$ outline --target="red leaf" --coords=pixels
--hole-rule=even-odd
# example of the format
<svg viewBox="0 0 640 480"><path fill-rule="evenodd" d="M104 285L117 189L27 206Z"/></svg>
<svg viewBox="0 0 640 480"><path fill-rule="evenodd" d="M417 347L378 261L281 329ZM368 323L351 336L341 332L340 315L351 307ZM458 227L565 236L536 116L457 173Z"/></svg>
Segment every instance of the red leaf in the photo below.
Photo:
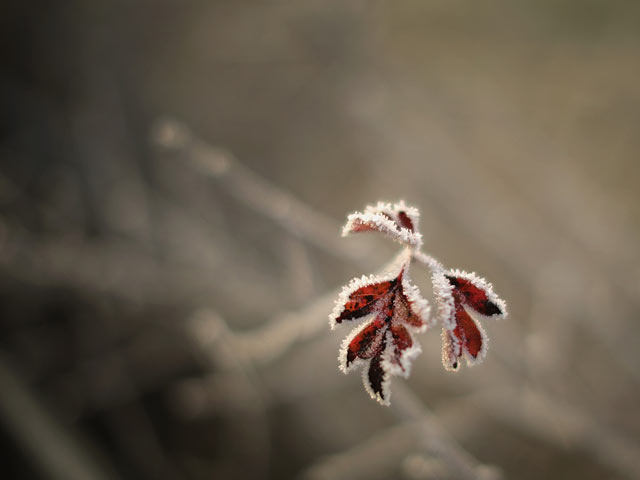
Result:
<svg viewBox="0 0 640 480"><path fill-rule="evenodd" d="M350 320L364 316L372 312L378 302L394 288L397 280L394 279L389 281L385 281L364 286L351 293L348 300L344 306L342 313L335 319L336 323L340 323L344 320Z"/></svg>
<svg viewBox="0 0 640 480"><path fill-rule="evenodd" d="M486 353L488 340L486 334L478 322L470 316L463 306L461 306L456 309L456 327L452 330L443 329L443 349L442 353L443 363L446 369L456 371L459 367L459 360L464 355L469 365L474 365L482 361Z"/></svg>
<svg viewBox="0 0 640 480"><path fill-rule="evenodd" d="M405 374L406 370L409 366L405 364L405 360L411 356L412 348L414 344L411 334L406 327L400 324L391 325L391 333L393 341L393 349L391 353L390 360L395 368L398 369L398 373Z"/></svg>
<svg viewBox="0 0 640 480"><path fill-rule="evenodd" d="M386 328L385 322L379 319L375 319L369 323L357 333L349 343L347 353L346 364L347 368L357 358L364 359L368 359L380 353Z"/></svg>
<svg viewBox="0 0 640 480"><path fill-rule="evenodd" d="M414 231L414 228L413 223L411 219L407 213L403 210L402 210L397 213L398 221L398 222L402 228L405 228L412 232Z"/></svg>
<svg viewBox="0 0 640 480"><path fill-rule="evenodd" d="M457 323L456 327L453 331L454 334L462 344L463 349L475 359L477 359L484 347L485 341L483 333L473 319L469 315L461 305L460 307L456 308L456 317Z"/></svg>
<svg viewBox="0 0 640 480"><path fill-rule="evenodd" d="M488 298L487 293L484 289L475 284L470 280L460 276L456 277L447 275L446 277L454 288L452 293L457 303L466 304L474 310L482 315L487 316L502 315L503 313L499 306Z"/></svg>
<svg viewBox="0 0 640 480"><path fill-rule="evenodd" d="M410 334L408 330L401 324L395 324L391 326L391 330L395 346L400 350L404 350L412 346L413 342Z"/></svg>
<svg viewBox="0 0 640 480"><path fill-rule="evenodd" d="M385 370L381 356L376 356L371 361L367 372L366 379L364 376L363 378L365 382L365 388L370 394L374 398L384 404L388 404L389 398L389 393L385 387L387 382L388 374Z"/></svg>
<svg viewBox="0 0 640 480"><path fill-rule="evenodd" d="M504 302L495 295L490 284L474 274L456 270L451 272L435 274L434 278L443 324L447 333L443 335L443 362L448 369L455 370L459 367L459 359L464 355L469 365L473 365L481 361L486 353L487 345L487 337L479 322L468 313L467 308L474 314L489 318L495 318L507 316Z"/></svg>
<svg viewBox="0 0 640 480"><path fill-rule="evenodd" d="M388 380L391 375L408 375L412 358L420 352L420 348L413 338L411 332L425 329L429 310L426 301L420 297L415 287L408 282L407 271L408 264L403 263L395 277L390 278L365 277L353 280L343 291L332 315L333 325L338 324L345 320L353 320L370 315L373 316L362 326L358 326L344 340L339 358L341 368L346 374L355 367L364 363L363 381L368 392L381 403L388 404L389 395L387 390Z"/></svg>
<svg viewBox="0 0 640 480"><path fill-rule="evenodd" d="M424 318L424 315L420 315L415 313L418 309L414 306L412 302L408 300L404 290L399 293L396 299L396 307L398 310L402 310L406 311L406 323L413 327L421 330L426 327L426 322Z"/></svg>

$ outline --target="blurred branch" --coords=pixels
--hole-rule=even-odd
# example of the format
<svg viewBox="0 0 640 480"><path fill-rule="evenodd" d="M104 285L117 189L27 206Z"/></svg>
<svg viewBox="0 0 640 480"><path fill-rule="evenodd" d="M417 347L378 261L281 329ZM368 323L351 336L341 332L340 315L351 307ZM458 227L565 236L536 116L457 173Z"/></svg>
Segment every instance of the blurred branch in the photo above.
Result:
<svg viewBox="0 0 640 480"><path fill-rule="evenodd" d="M357 444L345 451L320 458L309 467L300 475L300 479L311 480L382 480L394 477L403 458L415 447L416 426L409 423L403 423L384 430L374 435L365 441Z"/></svg>
<svg viewBox="0 0 640 480"><path fill-rule="evenodd" d="M211 290L211 265L205 257L200 256L200 265L194 259L189 263L174 257L158 261L146 247L134 242L124 242L120 240L86 242L81 239L55 239L40 241L28 233L4 224L4 243L0 249L0 266L7 269L18 278L40 285L59 285L77 287L97 292L106 292L127 300L157 302L183 301L196 298ZM215 284L215 289L227 298L233 298L240 304L246 290L242 277L250 273L255 278L257 274L248 263L234 261L235 275L229 275L226 280ZM261 302L267 305L272 301L265 276L263 285L251 293ZM197 229L186 233L197 235Z"/></svg>
<svg viewBox="0 0 640 480"><path fill-rule="evenodd" d="M43 478L49 478L63 480L104 480L117 478L111 468L105 470L105 465L98 465L75 439L58 425L45 409L12 372L2 356L0 356L0 418L17 443L28 453L38 467Z"/></svg>
<svg viewBox="0 0 640 480"><path fill-rule="evenodd" d="M403 382L397 382L394 386L394 400L390 407L398 417L404 421L418 426L420 440L426 451L434 455L441 460L461 479L498 479L502 476L497 470L479 465L477 461L465 450L460 447L441 426L437 418Z"/></svg>
<svg viewBox="0 0 640 480"><path fill-rule="evenodd" d="M289 346L306 337L309 332L314 333L317 327L297 330L289 328L295 319L300 320L300 315L285 316L266 325L266 335L259 330L251 334L235 334L228 329L223 319L202 313L191 321L193 336L212 357L215 363L228 364L231 368L242 370L250 367L249 362L271 360L274 354L282 353ZM398 381L394 388L394 398L391 409L401 421L417 426L423 449L437 456L461 479L491 479L499 477L494 469L478 470L478 462L452 439L439 424L437 418L425 407L411 390ZM321 324L318 320L327 312L326 299L322 299L310 306L305 313L310 325ZM264 343L272 346L263 351L258 339L273 336L273 341ZM315 310L322 310L322 313L312 314Z"/></svg>
<svg viewBox="0 0 640 480"><path fill-rule="evenodd" d="M363 264L367 252L360 247L356 250L341 242L336 234L339 230L337 225L244 167L228 153L210 146L193 136L185 126L173 120L168 120L158 124L154 134L154 141L159 146L179 152L194 166L211 178L216 180L241 202L276 222L288 231L329 253L354 263ZM538 392L533 397L516 395L505 396L503 402L488 402L492 412L510 423L524 427L549 441L558 441L554 434L562 424L575 444L598 456L602 462L631 478L636 478L640 470L638 448L614 433L607 431L592 421L587 413L575 408L567 409L552 398ZM269 362L299 341L313 337L324 323L317 320L324 317L335 293L331 293L296 314L277 316L263 327L250 332L234 334L225 328L225 344L234 345L233 353L242 352L242 357L256 364ZM419 424L423 446L426 451L437 455L461 478L495 477L498 473L490 469L479 469L475 460L455 443L441 427L435 417L403 383L394 384L393 411L403 420ZM519 274L530 273L531 258L524 263L513 260L505 260ZM477 221L473 218L465 228L475 228ZM500 244L491 244L488 248L493 252ZM513 376L512 382L518 385L522 381ZM525 408L533 399L540 403L533 402L531 409ZM547 230L547 240L551 241L553 235ZM460 205L448 205L455 211ZM484 199L490 203L494 199Z"/></svg>
<svg viewBox="0 0 640 480"><path fill-rule="evenodd" d="M282 249L285 257L288 282L291 288L291 294L297 301L297 303L313 297L315 291L314 288L314 272L307 246L299 239L288 235L286 242L283 244Z"/></svg>
<svg viewBox="0 0 640 480"><path fill-rule="evenodd" d="M152 142L158 147L179 153L181 159L186 160L188 165L215 181L238 201L269 218L298 238L302 238L329 254L365 266L369 252L366 246L361 244L355 245L343 242L337 234L340 230L337 223L256 174L236 160L231 153L212 146L194 136L185 125L173 119L165 119L157 122L152 135Z"/></svg>
<svg viewBox="0 0 640 480"><path fill-rule="evenodd" d="M214 390L201 383L193 385L197 388L185 391L189 395L182 397L182 405L190 408L188 415L197 415L201 409L207 408L211 397L223 402L228 406L232 406L236 411L241 410L243 418L251 416L251 428L249 432L242 431L245 422L233 422L245 448L252 450L252 467L266 476L270 462L269 433L269 426L266 414L266 405L263 390L258 388L260 382L249 359L241 355L236 354L233 334L229 330L224 320L214 312L200 311L188 322L188 331L192 340L198 345L204 361L209 368L219 370L226 376L219 385L225 384L224 388ZM228 388L231 384L235 388Z"/></svg>
<svg viewBox="0 0 640 480"><path fill-rule="evenodd" d="M471 395L464 402L472 402L479 398L481 406L497 418L553 444L565 447L568 443L592 455L604 464L630 478L640 477L640 446L616 433L599 425L588 412L575 405L570 408L541 391L521 390L512 389L508 392L498 391ZM310 337L325 324L318 320L323 317L333 292L299 312L277 316L263 327L253 331L227 336L224 341L227 345L236 345L231 349L252 362L269 362L297 342ZM422 425L423 445L426 451L446 459L447 465L453 464L458 472L466 478L475 478L477 466L464 450L459 449L440 427L435 415L430 412L402 382L395 382L394 387L394 399L391 407L401 419ZM521 383L506 361L502 361L509 384L514 385ZM470 408L463 408L458 412L463 415L465 410L476 411ZM309 391L306 395L313 396L319 392Z"/></svg>
<svg viewBox="0 0 640 480"><path fill-rule="evenodd" d="M313 338L327 327L327 322L322 321L331 309L334 301L338 294L337 290L323 295L308 305L297 311L276 315L263 326L249 331L234 334L231 340L235 346L234 352L238 352L254 364L262 364L267 363L286 353L294 345Z"/></svg>
<svg viewBox="0 0 640 480"><path fill-rule="evenodd" d="M459 150L459 143L446 128L434 123L428 126L433 136L448 153L446 162L436 162L437 167L420 176L420 188L441 207L448 222L454 222L457 228L473 238L475 248L483 249L512 271L519 284L530 285L530 279L548 266L561 264L565 273L574 273L571 293L578 292L577 298L567 298L568 281L561 282L563 288L557 288L555 294L564 303L573 306L574 310L567 317L576 327L590 330L607 349L612 361L640 385L640 370L635 367L640 361L633 337L619 333L629 331L625 319L633 318L639 302L638 281L629 281L638 277L637 255L627 255L630 243L625 239L633 237L625 227L608 232L602 228L602 221L588 213L584 222L573 218L580 212L590 212L590 208L568 208L562 205L566 195L570 195L575 205L596 205L605 198L601 194L598 201L588 197L599 189L573 178L578 172L564 170L559 183L556 163L550 163L546 175L541 175L535 183L529 175L520 178L517 190L520 194L514 202L510 195L513 187L503 181L498 182L490 169L479 168L473 157ZM433 154L433 145L416 152L416 144L409 139L419 138L424 130L423 120L413 119L400 129L394 124L383 123L377 127L384 132L397 157L409 159ZM600 312L593 308L579 309L590 298L585 292L607 289L615 311ZM473 192L474 208L470 208L468 195L451 196L449 182L454 177L460 191ZM551 180L555 184L551 196L533 194L541 184L548 185ZM413 91L411 97L414 102L422 98L424 108L430 107L423 93ZM593 254L610 249L608 257L616 260L606 260L605 254ZM609 322L602 322L603 312L612 317ZM419 131L407 130L406 125L418 126ZM501 234L508 228L512 235ZM478 185L493 186L479 189ZM493 212L489 216L479 212ZM543 203L543 210L536 203ZM611 328L615 321L618 328Z"/></svg>
<svg viewBox="0 0 640 480"><path fill-rule="evenodd" d="M627 478L634 479L640 478L640 446L634 441L604 427L593 416L582 412L574 406L564 405L541 392L525 388L521 389L495 390L469 396L468 401L479 402L481 407L493 416L530 434L561 447L572 446L587 453Z"/></svg>

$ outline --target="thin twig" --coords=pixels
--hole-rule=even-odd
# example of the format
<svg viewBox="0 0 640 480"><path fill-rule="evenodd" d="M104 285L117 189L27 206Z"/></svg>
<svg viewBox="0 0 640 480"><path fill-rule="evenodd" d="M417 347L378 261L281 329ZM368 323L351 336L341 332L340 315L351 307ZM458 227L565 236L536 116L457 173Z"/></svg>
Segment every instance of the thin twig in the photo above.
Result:
<svg viewBox="0 0 640 480"><path fill-rule="evenodd" d="M445 269L442 263L433 257L421 251L413 251L413 258L428 267L431 272L441 271Z"/></svg>

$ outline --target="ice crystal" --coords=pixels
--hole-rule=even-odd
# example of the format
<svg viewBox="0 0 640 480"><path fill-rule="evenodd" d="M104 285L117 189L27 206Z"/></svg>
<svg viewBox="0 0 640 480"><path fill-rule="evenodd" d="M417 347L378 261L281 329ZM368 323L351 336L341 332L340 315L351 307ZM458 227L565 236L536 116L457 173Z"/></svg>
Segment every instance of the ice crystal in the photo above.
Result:
<svg viewBox="0 0 640 480"><path fill-rule="evenodd" d="M364 212L357 212L348 216L347 222L343 229L343 236L358 232L375 231L383 233L391 237L395 240L402 244L419 247L422 243L422 236L417 230L418 226L419 212L415 207L408 207L402 201L396 204L392 204L380 202L374 206L367 206Z"/></svg>
<svg viewBox="0 0 640 480"><path fill-rule="evenodd" d="M380 274L355 278L344 287L329 318L332 330L344 322L361 321L344 340L339 355L339 367L345 374L361 367L364 386L370 396L385 406L390 404L390 376L395 375L408 377L413 359L421 352L421 347L413 335L424 331L438 320L442 326L443 351L442 356L445 369L458 370L460 358L464 356L470 366L483 360L487 347L487 336L478 319L506 317L506 304L493 291L492 285L473 273L456 270L446 270L438 261L421 251L422 237L418 230L419 211L401 201L395 204L381 203L366 207L365 211L350 214L342 235L371 231L383 233L405 246L396 260ZM429 267L437 306L435 320L430 320L430 306L410 280L409 269L414 259Z"/></svg>

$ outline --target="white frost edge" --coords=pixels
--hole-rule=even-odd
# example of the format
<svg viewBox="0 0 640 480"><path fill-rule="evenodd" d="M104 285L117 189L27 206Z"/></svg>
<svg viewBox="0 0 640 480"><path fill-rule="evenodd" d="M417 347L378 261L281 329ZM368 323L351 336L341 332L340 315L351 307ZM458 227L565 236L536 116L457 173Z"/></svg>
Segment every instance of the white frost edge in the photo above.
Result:
<svg viewBox="0 0 640 480"><path fill-rule="evenodd" d="M365 212L380 212L391 213L392 217L398 218L399 212L404 211L412 222L414 232L419 232L419 224L420 214L419 210L415 207L407 205L404 200L401 200L396 203L392 204L391 203L379 202L374 206L368 206L365 208Z"/></svg>
<svg viewBox="0 0 640 480"><path fill-rule="evenodd" d="M415 339L412 333L408 331L412 341L412 346L401 353L399 360L399 365L394 364L391 359L393 351L393 335L390 329L388 329L386 337L386 347L382 357L382 365L385 370L392 375L399 376L405 378L409 378L413 360L422 353L421 346Z"/></svg>
<svg viewBox="0 0 640 480"><path fill-rule="evenodd" d="M437 318L445 329L452 330L456 328L455 315L455 304L452 292L454 288L445 276L448 272L444 270L438 270L433 272L431 280L432 280L432 285L437 305Z"/></svg>
<svg viewBox="0 0 640 480"><path fill-rule="evenodd" d="M443 328L441 333L442 343L442 363L446 371L459 371L461 360L463 356L467 365L471 367L482 363L486 356L489 346L489 338L486 332L480 323L473 315L474 311L467 307L463 306L471 318L479 332L482 340L482 345L480 350L475 358L470 354L464 346L453 333L452 329ZM457 361L457 367L453 368L452 354Z"/></svg>
<svg viewBox="0 0 640 480"><path fill-rule="evenodd" d="M342 236L347 236L353 232L354 224L358 221L367 224L371 224L378 228L377 230L390 236L395 240L401 243L417 247L422 246L422 235L418 232L419 210L414 207L408 206L402 200L395 204L380 202L374 206L367 206L364 212L356 212L348 215L347 222L343 228ZM412 222L414 231L413 232L406 228L400 226L398 215L399 211L404 211ZM386 217L383 212L390 216L394 221Z"/></svg>
<svg viewBox="0 0 640 480"><path fill-rule="evenodd" d="M360 277L353 278L348 284L344 286L336 301L333 309L329 316L329 323L331 330L335 330L339 324L336 320L340 315L343 310L344 306L352 293L360 288L377 283L388 281L395 279L403 268L407 269L411 258L411 253L409 249L404 249L379 274L364 275Z"/></svg>
<svg viewBox="0 0 640 480"><path fill-rule="evenodd" d="M357 357L355 359L350 365L347 365L347 356L349 344L355 337L373 318L378 312L374 312L362 318L365 320L358 323L346 337L342 341L338 356L339 368L344 374L349 374L363 364L368 363L371 359L364 359Z"/></svg>
<svg viewBox="0 0 640 480"><path fill-rule="evenodd" d="M383 367L388 367L388 371L392 374L401 376L405 378L409 377L413 360L422 352L421 347L414 334L422 332L428 327L425 325L419 328L404 323L401 325L406 328L411 339L412 346L402 351L399 360L399 365L394 364L390 358L392 354L388 353L388 361L385 363L383 358ZM342 372L346 374L350 373L369 360L357 358L349 365L347 365L348 346L358 333L370 323L378 312L373 312L362 319L349 333L342 341L338 356L339 368ZM393 335L389 327L385 335L386 346L384 355L389 348L393 348Z"/></svg>
<svg viewBox="0 0 640 480"><path fill-rule="evenodd" d="M364 275L360 277L353 278L348 284L344 286L336 301L333 309L329 316L329 322L331 330L335 330L340 323L336 321L344 309L345 304L349 299L350 295L357 290L363 287L384 281L390 281L393 277L388 278L373 274L369 275Z"/></svg>
<svg viewBox="0 0 640 480"><path fill-rule="evenodd" d="M451 330L444 327L443 326L441 334L442 344L442 349L441 353L442 357L442 363L445 369L445 370L454 372L459 370L460 366L461 345L457 338L453 334ZM453 366L454 361L457 361L457 367Z"/></svg>
<svg viewBox="0 0 640 480"><path fill-rule="evenodd" d="M409 275L409 266L408 264L402 280L402 284L404 293L411 305L411 310L423 321L423 326L417 327L411 325L407 323L406 326L410 331L417 333L423 333L430 327L434 325L434 321L431 317L431 307L428 301L421 294L418 287L411 283Z"/></svg>
<svg viewBox="0 0 640 480"><path fill-rule="evenodd" d="M375 311L357 320L357 324L342 341L338 356L339 368L344 374L349 374L358 368L362 369L361 373L365 389L373 399L382 405L390 406L390 387L392 375L408 378L414 361L422 351L421 344L414 338L414 333L421 333L431 326L429 322L430 306L427 300L421 296L417 287L410 283L409 270L412 251L408 248L404 248L387 266L381 274L358 277L351 280L348 285L344 287L329 318L332 330L338 325L335 320L340 314L345 303L353 291L365 286L396 278L400 272L404 268L402 283L407 299L411 301L417 314L424 320L424 327L415 327L407 323L401 323L408 331L412 341L412 346L401 353L399 361L400 365L393 364L391 360L393 340L390 328L385 335L386 346L382 356L381 365L384 372L384 377L382 383L382 392L386 398L382 399L379 394L375 393L369 382L368 375L371 359L362 359L357 357L349 366L346 365L348 345L353 339L373 318L379 312Z"/></svg>
<svg viewBox="0 0 640 480"><path fill-rule="evenodd" d="M371 359L366 361L367 362L366 366L362 368L362 372L361 372L364 388L371 398L375 400L379 403L384 406L390 406L390 398L391 394L390 389L390 385L391 381L389 372L384 370L383 366L384 375L382 383L382 395L387 398L382 398L379 393L375 392L369 382L368 373L370 366Z"/></svg>
<svg viewBox="0 0 640 480"><path fill-rule="evenodd" d="M386 346L381 359L381 367L384 373L383 379L381 383L382 391L382 396L377 392L374 391L369 381L368 371L369 371L371 359L363 361L364 365L361 374L364 387L370 397L379 403L384 406L389 406L391 397L391 376L400 376L406 378L409 376L413 360L422 352L420 344L416 342L412 335L412 347L404 351L399 358L400 365L396 365L390 360L393 353L393 340L391 331L387 330L385 340Z"/></svg>
<svg viewBox="0 0 640 480"><path fill-rule="evenodd" d="M484 290L489 300L497 305L502 313L501 315L497 315L485 316L469 307L469 310L470 315L485 319L505 319L508 315L506 304L506 302L499 297L493 290L493 285L482 277L481 277L474 272L467 272L463 270L456 269L454 270L450 270L445 273L456 277L460 277L468 280L475 286L480 289Z"/></svg>

